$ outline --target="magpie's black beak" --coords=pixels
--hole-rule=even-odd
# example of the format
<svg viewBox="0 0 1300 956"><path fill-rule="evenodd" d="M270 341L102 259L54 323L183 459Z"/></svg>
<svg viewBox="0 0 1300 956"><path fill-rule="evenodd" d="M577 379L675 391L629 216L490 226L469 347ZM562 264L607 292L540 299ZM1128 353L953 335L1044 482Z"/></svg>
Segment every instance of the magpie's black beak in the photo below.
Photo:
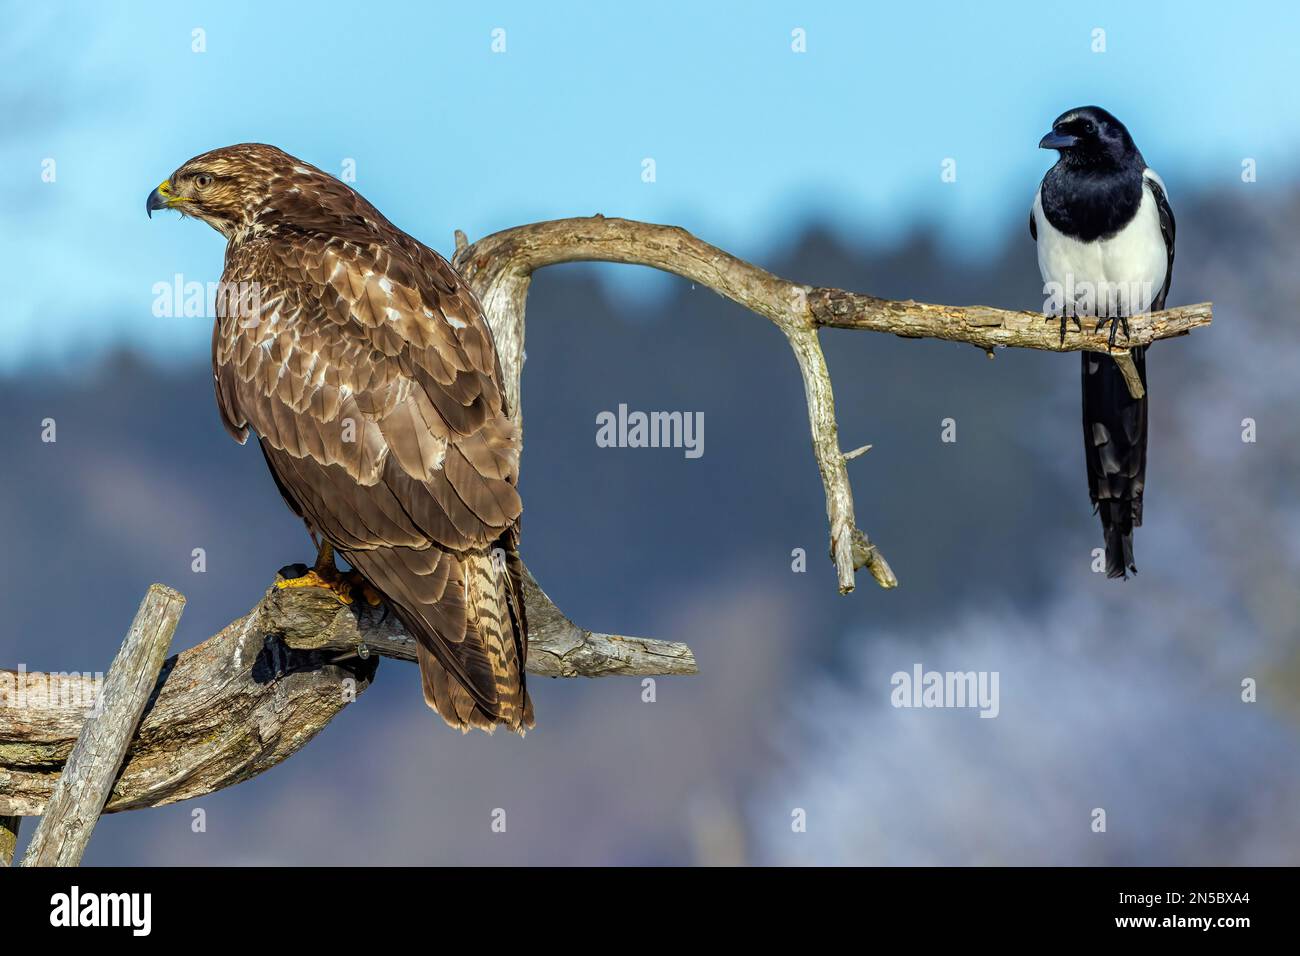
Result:
<svg viewBox="0 0 1300 956"><path fill-rule="evenodd" d="M1063 149L1075 146L1079 141L1077 137L1066 134L1061 134L1054 131L1050 132L1040 140L1039 148L1048 149Z"/></svg>
<svg viewBox="0 0 1300 956"><path fill-rule="evenodd" d="M150 219L154 210L169 208L169 200L165 190L169 183L165 182L148 194L146 202L146 210Z"/></svg>

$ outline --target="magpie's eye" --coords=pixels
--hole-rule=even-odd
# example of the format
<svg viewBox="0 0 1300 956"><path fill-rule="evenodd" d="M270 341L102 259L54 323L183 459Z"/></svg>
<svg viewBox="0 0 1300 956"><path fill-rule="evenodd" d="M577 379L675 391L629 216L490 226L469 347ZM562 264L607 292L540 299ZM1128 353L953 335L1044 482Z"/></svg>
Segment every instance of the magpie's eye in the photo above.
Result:
<svg viewBox="0 0 1300 956"><path fill-rule="evenodd" d="M210 186L213 181L213 177L210 175L205 173L201 173L195 176L195 184L200 189L204 189Z"/></svg>

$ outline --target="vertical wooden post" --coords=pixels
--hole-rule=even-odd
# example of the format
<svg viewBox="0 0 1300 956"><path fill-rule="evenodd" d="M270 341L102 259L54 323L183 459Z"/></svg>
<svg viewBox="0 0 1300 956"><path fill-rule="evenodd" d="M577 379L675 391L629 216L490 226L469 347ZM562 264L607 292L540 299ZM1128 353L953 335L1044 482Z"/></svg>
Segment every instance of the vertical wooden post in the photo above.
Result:
<svg viewBox="0 0 1300 956"><path fill-rule="evenodd" d="M22 862L22 866L74 866L78 865L119 772L159 674L186 600L176 591L155 583L145 595L124 641L111 666L93 714L86 721L66 763Z"/></svg>

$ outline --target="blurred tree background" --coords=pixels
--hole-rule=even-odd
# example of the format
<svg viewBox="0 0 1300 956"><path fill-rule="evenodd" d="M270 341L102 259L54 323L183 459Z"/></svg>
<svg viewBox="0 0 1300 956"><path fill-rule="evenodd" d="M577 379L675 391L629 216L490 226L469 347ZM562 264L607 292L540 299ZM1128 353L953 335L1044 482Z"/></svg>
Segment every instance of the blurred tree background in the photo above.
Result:
<svg viewBox="0 0 1300 956"><path fill-rule="evenodd" d="M0 667L104 670L149 582L164 581L190 599L174 646L195 644L254 605L279 567L312 555L255 449L233 445L217 421L206 352L211 320L153 313L157 284L217 279L223 243L203 225L144 219L144 195L190 155L235 141L271 141L333 172L354 161L358 188L398 225L447 254L454 227L474 237L527 221L596 212L675 224L785 277L896 298L1035 309L1042 302L1027 207L1050 157L1033 147L1062 109L1094 101L1120 115L1168 184L1179 227L1171 305L1213 300L1214 326L1150 350L1151 456L1136 579L1121 584L1090 571L1102 532L1086 497L1077 356L1001 351L843 331L823 332L844 447L875 446L850 466L860 522L890 559L902 586L837 596L798 370L776 329L705 290L626 267L571 265L541 271L530 295L524 390L523 555L558 605L587 628L690 641L702 674L658 681L650 704L638 680L533 681L539 728L526 739L451 734L422 705L415 667L383 661L375 687L294 758L254 781L191 803L102 819L87 864L384 863L1300 863L1299 497L1300 231L1299 123L1278 101L1300 32L1300 9L1273 1L1240 5L1099 3L1042 16L1041 5L728 4L403 6L324 0L306 17L289 5L168 3L3 5L0 146L0 398L3 451ZM890 707L890 675L919 663L932 670L999 670L1000 715ZM704 412L706 453L596 447L596 414L618 408ZM1089 830L1097 807L1107 809L1107 833ZM957 442L940 441L943 419L956 420ZM1258 682L1258 702L1242 702L1244 679ZM43 420L56 421L57 442L41 442ZM490 829L494 809L507 811L506 833Z"/></svg>

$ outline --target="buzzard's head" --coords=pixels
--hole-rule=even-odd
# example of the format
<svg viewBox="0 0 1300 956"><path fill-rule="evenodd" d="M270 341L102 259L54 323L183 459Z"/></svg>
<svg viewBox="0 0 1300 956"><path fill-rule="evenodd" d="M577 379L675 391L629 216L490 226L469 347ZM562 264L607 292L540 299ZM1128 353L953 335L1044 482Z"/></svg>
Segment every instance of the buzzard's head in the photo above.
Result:
<svg viewBox="0 0 1300 956"><path fill-rule="evenodd" d="M228 238L253 224L261 213L273 205L273 197L280 192L297 192L311 181L324 180L337 183L332 177L275 147L261 144L241 144L213 150L190 159L148 195L146 207L148 213L161 209L173 209L208 223Z"/></svg>

